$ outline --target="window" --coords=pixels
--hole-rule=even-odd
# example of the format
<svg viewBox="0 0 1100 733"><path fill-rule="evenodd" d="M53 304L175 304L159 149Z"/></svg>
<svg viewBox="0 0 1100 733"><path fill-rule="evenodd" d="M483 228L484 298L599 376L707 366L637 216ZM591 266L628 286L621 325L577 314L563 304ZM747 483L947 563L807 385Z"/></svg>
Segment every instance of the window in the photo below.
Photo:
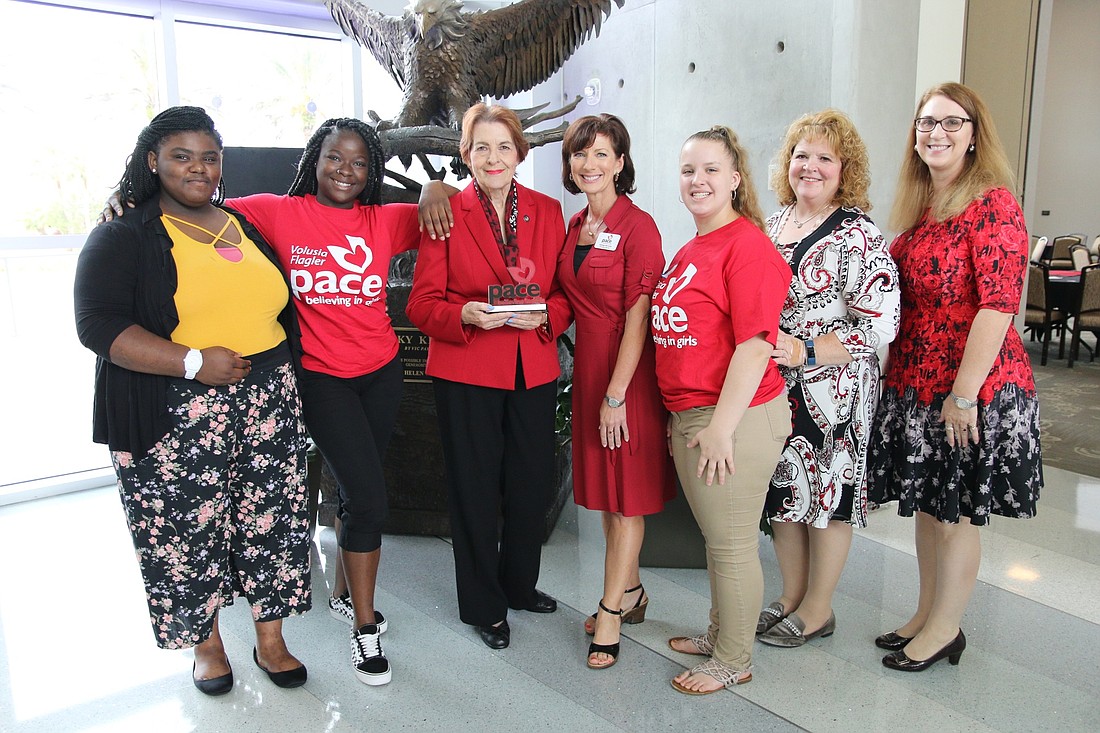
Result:
<svg viewBox="0 0 1100 733"><path fill-rule="evenodd" d="M276 33L180 22L175 25L179 58L187 61L179 65L180 103L204 107L213 118L227 146L302 147L319 124L327 118L351 116L352 100L344 97L345 81L350 75L345 59L350 59L339 41Z"/></svg>
<svg viewBox="0 0 1100 733"><path fill-rule="evenodd" d="M0 103L8 127L5 173L0 179L0 237L46 234L84 234L91 228L106 196L122 175L125 159L137 132L160 107L153 21L149 18L3 1L4 22L0 24Z"/></svg>
<svg viewBox="0 0 1100 733"><path fill-rule="evenodd" d="M23 489L19 484L37 479L70 480L75 474L109 466L107 447L90 442L94 356L77 342L73 321L72 288L76 257L106 198L121 176L139 130L162 108L176 103L201 105L211 113L228 145L301 147L318 123L329 117L354 116L359 90L353 88L350 64L358 58L318 4L302 0L287 0L276 5L290 15L269 14L260 0L233 0L188 4L141 0L78 0L83 7L0 0L0 102L8 144L4 177L0 177L0 375L0 497L49 489ZM177 50L165 58L165 48Z"/></svg>

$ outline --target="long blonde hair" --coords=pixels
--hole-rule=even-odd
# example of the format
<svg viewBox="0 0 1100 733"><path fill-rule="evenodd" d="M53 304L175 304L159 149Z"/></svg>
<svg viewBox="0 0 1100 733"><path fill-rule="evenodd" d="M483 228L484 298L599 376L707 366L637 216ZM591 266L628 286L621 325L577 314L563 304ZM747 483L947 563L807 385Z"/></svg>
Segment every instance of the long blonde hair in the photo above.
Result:
<svg viewBox="0 0 1100 733"><path fill-rule="evenodd" d="M727 126L716 125L706 130L697 132L691 135L684 143L693 140L704 140L716 142L723 146L732 159L733 167L740 174L741 184L732 196L732 206L737 213L753 222L759 229L764 230L764 220L748 165L748 153L739 141L735 132Z"/></svg>
<svg viewBox="0 0 1100 733"><path fill-rule="evenodd" d="M901 169L890 219L891 227L897 231L905 231L916 225L930 207L930 217L941 222L962 213L968 206L992 188L1003 187L1014 190L1014 175L996 130L989 110L974 90L960 83L949 82L935 86L925 92L917 104L915 117L932 96L944 96L962 107L972 122L974 133L974 150L965 154L962 172L949 186L938 194L934 193L930 171L916 152L916 129L910 124L907 140L907 147Z"/></svg>
<svg viewBox="0 0 1100 733"><path fill-rule="evenodd" d="M839 186L833 201L843 207L857 207L866 212L871 209L868 193L870 182L870 168L868 154L864 143L850 118L839 110L828 108L818 112L804 115L791 124L776 155L770 182L780 205L785 206L795 203L796 195L790 184L789 169L794 149L800 141L823 142L831 148L841 163L841 173Z"/></svg>

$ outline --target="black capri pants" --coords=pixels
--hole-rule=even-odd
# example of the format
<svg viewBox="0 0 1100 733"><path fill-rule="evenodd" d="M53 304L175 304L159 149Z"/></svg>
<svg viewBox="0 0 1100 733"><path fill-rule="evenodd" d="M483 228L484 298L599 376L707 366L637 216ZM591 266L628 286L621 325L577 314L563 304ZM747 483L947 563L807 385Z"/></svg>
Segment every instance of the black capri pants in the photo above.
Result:
<svg viewBox="0 0 1100 733"><path fill-rule="evenodd" d="M342 522L337 544L345 551L367 553L380 549L383 527L389 513L383 465L386 450L394 427L403 389L403 368L398 356L389 363L375 371L358 377L343 378L303 369L299 381L306 427L336 477L339 493L339 506L337 515Z"/></svg>

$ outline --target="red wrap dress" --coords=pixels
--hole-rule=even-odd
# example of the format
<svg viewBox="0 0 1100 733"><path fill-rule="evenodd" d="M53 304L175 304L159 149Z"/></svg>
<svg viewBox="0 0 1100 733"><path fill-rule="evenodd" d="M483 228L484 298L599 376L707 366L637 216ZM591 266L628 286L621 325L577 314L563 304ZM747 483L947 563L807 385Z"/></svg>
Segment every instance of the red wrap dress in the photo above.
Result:
<svg viewBox="0 0 1100 733"><path fill-rule="evenodd" d="M624 195L619 197L604 219L606 233L619 235L613 250L593 247L575 272L574 259L587 208L571 218L564 248L559 262L558 279L574 311L576 330L573 393L572 443L575 503L586 508L634 516L658 513L675 494L674 473L666 445L667 413L660 400L654 369L654 345L647 332L641 357L626 393L625 404L630 441L615 451L602 446L599 433L600 411L618 356L627 312L641 297L651 295L664 265L660 235L651 217Z"/></svg>

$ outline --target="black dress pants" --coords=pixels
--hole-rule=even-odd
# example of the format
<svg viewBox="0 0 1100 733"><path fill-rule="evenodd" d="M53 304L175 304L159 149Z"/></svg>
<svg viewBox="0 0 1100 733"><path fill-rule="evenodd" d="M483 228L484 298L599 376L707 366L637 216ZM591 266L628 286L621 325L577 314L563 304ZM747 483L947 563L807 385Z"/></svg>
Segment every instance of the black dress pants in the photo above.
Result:
<svg viewBox="0 0 1100 733"><path fill-rule="evenodd" d="M539 573L543 527L554 484L555 462L554 414L556 401L556 382L526 389L519 374L515 391L433 379L447 476L457 590L461 621L474 625L492 625L506 618L508 607L523 608L535 603L535 588ZM498 533L498 516L504 519Z"/></svg>

